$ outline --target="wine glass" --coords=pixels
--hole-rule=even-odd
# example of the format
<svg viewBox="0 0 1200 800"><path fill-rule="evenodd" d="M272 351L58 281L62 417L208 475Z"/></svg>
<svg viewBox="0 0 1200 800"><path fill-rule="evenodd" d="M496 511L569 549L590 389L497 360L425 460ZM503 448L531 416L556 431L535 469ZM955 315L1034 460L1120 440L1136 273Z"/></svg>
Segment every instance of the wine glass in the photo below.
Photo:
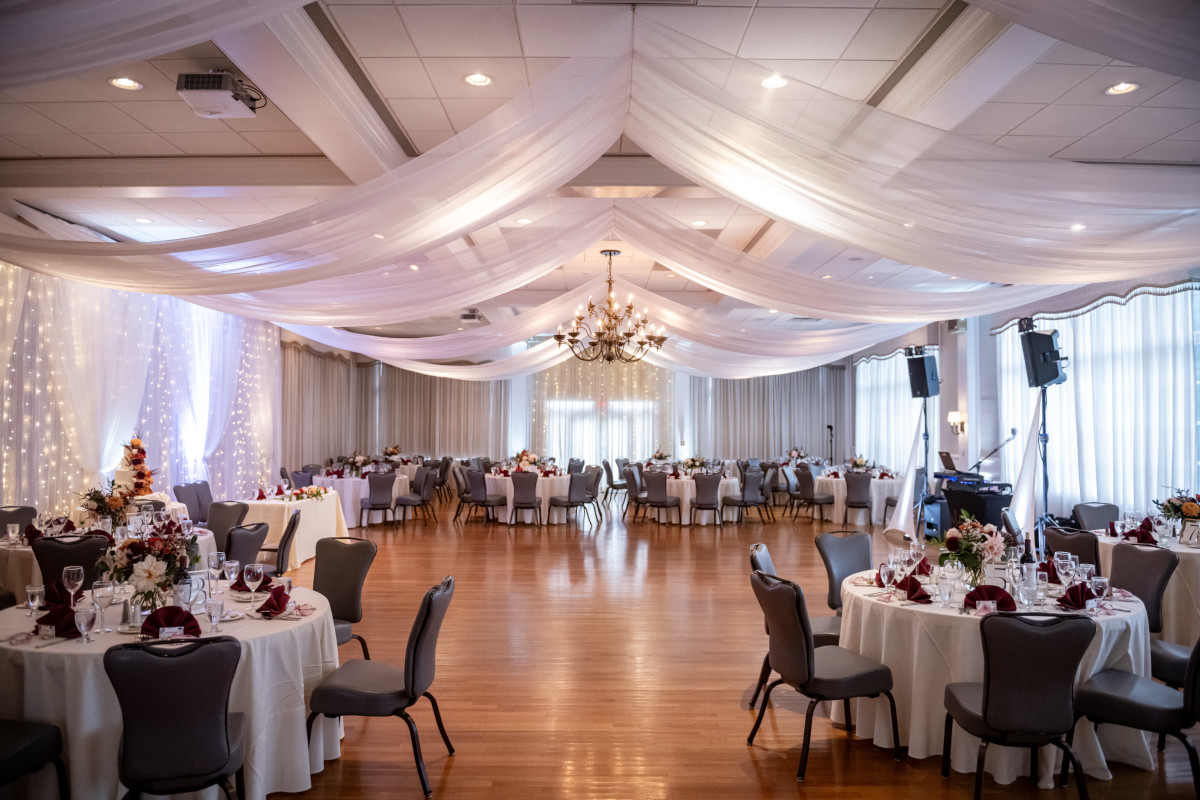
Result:
<svg viewBox="0 0 1200 800"><path fill-rule="evenodd" d="M1094 565L1089 563L1080 563L1077 568L1077 575L1080 582L1085 583L1090 583L1091 578L1097 573Z"/></svg>
<svg viewBox="0 0 1200 800"><path fill-rule="evenodd" d="M232 591L232 584L239 573L241 565L239 561L227 559L224 564L224 570L229 590Z"/></svg>
<svg viewBox="0 0 1200 800"><path fill-rule="evenodd" d="M879 570L880 579L890 600L894 598L894 583L896 575L896 568L894 564L890 563L885 563L880 565Z"/></svg>
<svg viewBox="0 0 1200 800"><path fill-rule="evenodd" d="M1107 597L1109 586L1109 579L1105 577L1096 575L1090 579L1090 587L1093 593L1096 597L1098 601L1104 601Z"/></svg>
<svg viewBox="0 0 1200 800"><path fill-rule="evenodd" d="M71 602L73 602L75 593L82 587L84 579L84 568L80 565L67 566L63 568L62 577L63 584L67 591Z"/></svg>
<svg viewBox="0 0 1200 800"><path fill-rule="evenodd" d="M93 601L100 608L98 633L104 634L111 633L111 629L106 627L105 619L107 608L111 606L114 599L115 587L111 580L98 580L93 583L92 596Z"/></svg>
<svg viewBox="0 0 1200 800"><path fill-rule="evenodd" d="M29 609L26 615L28 617L32 617L37 609L43 604L45 587L42 585L28 585L25 587L26 595L26 603Z"/></svg>
<svg viewBox="0 0 1200 800"><path fill-rule="evenodd" d="M1070 587L1073 581L1076 569L1075 562L1069 558L1056 564L1064 590Z"/></svg>
<svg viewBox="0 0 1200 800"><path fill-rule="evenodd" d="M246 564L243 568L243 578L245 582L251 589L251 603L255 602L257 588L262 583L263 577L263 573L262 564L254 562Z"/></svg>
<svg viewBox="0 0 1200 800"><path fill-rule="evenodd" d="M224 614L224 601L221 599L210 599L205 602L205 611L210 622L209 633L220 633L221 631L218 625Z"/></svg>
<svg viewBox="0 0 1200 800"><path fill-rule="evenodd" d="M176 604L186 610L190 612L194 591L194 586L191 580L186 578L173 585Z"/></svg>
<svg viewBox="0 0 1200 800"><path fill-rule="evenodd" d="M207 554L207 566L214 575L215 582L213 594L222 594L220 587L220 579L225 563L225 553L218 551Z"/></svg>
<svg viewBox="0 0 1200 800"><path fill-rule="evenodd" d="M94 641L90 636L90 632L96 621L96 614L97 608L93 602L82 600L74 606L74 616L76 628L82 635L80 643L91 643Z"/></svg>

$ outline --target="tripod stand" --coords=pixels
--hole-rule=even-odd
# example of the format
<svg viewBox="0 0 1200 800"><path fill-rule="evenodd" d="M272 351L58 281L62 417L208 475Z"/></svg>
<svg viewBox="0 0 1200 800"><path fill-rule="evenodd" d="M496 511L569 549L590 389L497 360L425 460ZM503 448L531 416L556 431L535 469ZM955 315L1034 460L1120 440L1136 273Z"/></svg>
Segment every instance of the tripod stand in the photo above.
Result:
<svg viewBox="0 0 1200 800"><path fill-rule="evenodd" d="M922 413L924 453L923 463L924 467L923 473L926 477L920 483L916 500L916 535L917 541L924 541L926 537L926 499L928 495L929 443L928 408L928 397L922 397ZM912 539L906 534L904 540Z"/></svg>
<svg viewBox="0 0 1200 800"><path fill-rule="evenodd" d="M1043 533L1046 527L1056 527L1057 523L1049 513L1048 500L1049 480L1047 466L1047 451L1048 441L1046 412L1047 408L1047 386L1043 385L1039 389L1039 398L1041 413L1038 441L1038 446L1042 472L1042 498L1043 512L1036 520L1034 526L1034 547L1038 548L1044 541Z"/></svg>

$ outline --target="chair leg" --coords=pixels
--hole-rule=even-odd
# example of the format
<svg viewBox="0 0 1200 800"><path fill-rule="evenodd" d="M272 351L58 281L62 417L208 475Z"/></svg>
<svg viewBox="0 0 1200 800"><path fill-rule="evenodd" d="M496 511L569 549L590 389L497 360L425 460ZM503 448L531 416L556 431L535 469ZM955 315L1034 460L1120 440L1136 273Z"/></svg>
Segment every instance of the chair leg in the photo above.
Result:
<svg viewBox="0 0 1200 800"><path fill-rule="evenodd" d="M245 769L244 764L235 772L235 790L237 794L238 800L246 800L247 796L245 785Z"/></svg>
<svg viewBox="0 0 1200 800"><path fill-rule="evenodd" d="M811 699L806 712L804 735L802 746L801 758L797 774L797 782L804 782L806 768L810 746L812 720L816 705L819 701L815 699Z"/></svg>
<svg viewBox="0 0 1200 800"><path fill-rule="evenodd" d="M975 777L974 792L973 796L975 800L981 800L982 786L982 780L986 755L989 743L985 740L981 740L977 760L977 765Z"/></svg>
<svg viewBox="0 0 1200 800"><path fill-rule="evenodd" d="M1158 735L1158 752L1165 752L1166 734L1161 732Z"/></svg>
<svg viewBox="0 0 1200 800"><path fill-rule="evenodd" d="M953 727L953 719L948 712L945 719L943 749L941 764L941 773L944 778L948 778L950 774L951 756L951 750Z"/></svg>
<svg viewBox="0 0 1200 800"><path fill-rule="evenodd" d="M454 755L455 751L448 737L440 714L440 710L435 698L430 692L425 692L422 696L428 698L432 706L436 722L440 733L447 748L449 755Z"/></svg>
<svg viewBox="0 0 1200 800"><path fill-rule="evenodd" d="M853 728L850 700L849 698L843 698L843 708L845 719L845 725L847 732L852 734Z"/></svg>
<svg viewBox="0 0 1200 800"><path fill-rule="evenodd" d="M1199 798L1200 796L1200 756L1198 756L1196 749L1185 735L1181 732L1172 732L1172 735L1179 739L1186 749L1188 754L1192 772L1194 787Z"/></svg>
<svg viewBox="0 0 1200 800"><path fill-rule="evenodd" d="M397 713L405 721L409 728L412 745L419 776L424 794L426 798L432 798L432 790L429 784L425 768L421 751L418 733L414 720L404 710Z"/></svg>
<svg viewBox="0 0 1200 800"><path fill-rule="evenodd" d="M902 746L899 738L897 712L894 698L890 691L886 691L882 693L887 697L890 706L894 753L894 756L897 761L903 760L907 752L907 748Z"/></svg>
<svg viewBox="0 0 1200 800"><path fill-rule="evenodd" d="M784 682L780 679L768 684L764 694L762 703L754 725L747 739L747 745L752 745L755 736L761 725L769 700L769 696L775 687Z"/></svg>
<svg viewBox="0 0 1200 800"><path fill-rule="evenodd" d="M759 676L753 695L749 703L749 708L754 709L756 703L759 695L770 678L771 669L768 652L764 657Z"/></svg>
<svg viewBox="0 0 1200 800"><path fill-rule="evenodd" d="M1062 788L1066 788L1069 784L1069 770L1071 763L1068 759L1064 757L1060 771L1059 784ZM1068 732L1066 741L1069 747L1073 741L1074 728ZM1095 725L1097 736L1098 734L1098 724Z"/></svg>
<svg viewBox="0 0 1200 800"><path fill-rule="evenodd" d="M1082 769L1080 764L1070 745L1058 739L1054 739L1051 743L1060 748L1065 755L1064 764L1069 760L1070 766L1074 769L1077 787L1080 800L1088 800L1088 794Z"/></svg>
<svg viewBox="0 0 1200 800"><path fill-rule="evenodd" d="M70 800L70 788L69 777L64 764L60 756L55 756L51 762L55 769L59 795L59 800Z"/></svg>
<svg viewBox="0 0 1200 800"><path fill-rule="evenodd" d="M1036 787L1038 780L1039 748L1035 746L1030 748L1030 778Z"/></svg>
<svg viewBox="0 0 1200 800"><path fill-rule="evenodd" d="M350 638L356 639L360 642L363 652L364 660L371 660L367 644L364 638L360 635L356 634L352 634Z"/></svg>
<svg viewBox="0 0 1200 800"><path fill-rule="evenodd" d="M311 732L315 719L319 714L319 712L311 712L306 719L306 739L311 742Z"/></svg>

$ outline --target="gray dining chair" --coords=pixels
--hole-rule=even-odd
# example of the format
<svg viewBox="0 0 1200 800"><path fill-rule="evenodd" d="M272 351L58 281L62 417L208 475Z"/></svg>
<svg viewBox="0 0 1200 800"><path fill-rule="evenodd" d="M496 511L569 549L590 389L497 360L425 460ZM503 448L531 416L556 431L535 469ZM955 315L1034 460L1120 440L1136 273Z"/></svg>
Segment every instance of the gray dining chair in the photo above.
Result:
<svg viewBox="0 0 1200 800"><path fill-rule="evenodd" d="M622 515L623 520L630 507L634 508L633 520L637 521L639 509L644 513L646 505L646 494L638 489L638 483L636 469L633 464L627 464L622 472L627 489L626 494L626 503Z"/></svg>
<svg viewBox="0 0 1200 800"><path fill-rule="evenodd" d="M200 515L198 518L189 516L194 522L198 522L202 524L207 523L209 517L210 509L214 501L210 485L207 480L202 480L193 482L194 489L198 504Z"/></svg>
<svg viewBox="0 0 1200 800"><path fill-rule="evenodd" d="M469 486L469 492L468 501L471 507L468 511L467 521L470 521L471 512L476 508L483 509L486 521L497 521L496 509L507 506L507 496L503 494L488 494L486 487L486 477L482 472L472 469L467 472L467 479Z"/></svg>
<svg viewBox="0 0 1200 800"><path fill-rule="evenodd" d="M798 515L800 507L807 507L810 511L810 518L815 518L817 507L835 504L835 499L832 494L815 492L815 479L808 464L801 464L796 470L799 493L793 516Z"/></svg>
<svg viewBox="0 0 1200 800"><path fill-rule="evenodd" d="M774 496L778 480L778 465L773 463L766 466L763 472L763 479L760 489L760 502L757 504L760 509L764 509L771 521L775 520L774 512L773 508L774 504Z"/></svg>
<svg viewBox="0 0 1200 800"><path fill-rule="evenodd" d="M1119 507L1115 504L1099 502L1087 502L1076 504L1073 509L1073 516L1078 527L1086 531L1107 529L1110 522L1116 522L1120 517Z"/></svg>
<svg viewBox="0 0 1200 800"><path fill-rule="evenodd" d="M599 521L604 518L602 499L600 491L600 484L603 477L603 473L601 467L596 465L585 466L583 473L589 477L587 485L587 490L588 506L594 509Z"/></svg>
<svg viewBox="0 0 1200 800"><path fill-rule="evenodd" d="M586 506L589 501L588 492L588 485L591 480L590 476L581 472L569 473L568 494L564 496L552 496L549 500L549 508L563 508L569 523L570 509L577 509L576 516L576 521L578 524L578 509L582 509L584 514L588 514Z"/></svg>
<svg viewBox="0 0 1200 800"><path fill-rule="evenodd" d="M756 543L751 546L749 555L751 576L756 572L761 572L767 575L777 575L777 571L766 544ZM769 681L771 672L769 651L764 656L758 680L748 706L750 709L754 709L758 697ZM764 632L769 635L769 628L764 615Z"/></svg>
<svg viewBox="0 0 1200 800"><path fill-rule="evenodd" d="M656 516L656 521L662 523L661 510L668 510L668 523L670 520L669 510L674 509L677 523L681 523L681 498L668 495L667 490L668 473L664 471L650 471L645 474L646 490L646 504L648 508L652 508L659 512Z"/></svg>
<svg viewBox="0 0 1200 800"><path fill-rule="evenodd" d="M709 511L714 513L716 525L722 526L722 500L720 489L723 478L721 474L710 474L698 473L693 476L696 489L695 497L691 505L689 515L689 524L694 524L696 513Z"/></svg>
<svg viewBox="0 0 1200 800"><path fill-rule="evenodd" d="M947 710L942 755L942 776L949 777L953 729L954 723L981 740L975 776L974 799L980 799L985 758L989 744L1031 749L1031 780L1037 781L1038 748L1051 744L1061 750L1074 769L1081 800L1088 798L1082 770L1069 742L1077 717L1074 704L1074 683L1081 661L1097 631L1095 621L1079 615L1054 616L998 612L984 617L979 623L984 659L984 678L982 682L955 682L945 686L944 703ZM1011 669L1015 653L1024 663L1038 665L1033 672Z"/></svg>
<svg viewBox="0 0 1200 800"><path fill-rule="evenodd" d="M394 507L400 510L400 519L402 524L406 522L409 509L413 509L415 520L415 511L420 510L425 521L437 521L436 511L431 503L437 478L437 470L420 467L415 472L412 485L413 491L408 494L399 496L394 499Z"/></svg>
<svg viewBox="0 0 1200 800"><path fill-rule="evenodd" d="M1095 575L1102 575L1099 553L1098 539L1095 535L1087 531L1073 531L1047 526L1043 532L1048 558L1052 553L1061 552L1067 552L1079 557L1080 563L1089 563L1095 565Z"/></svg>
<svg viewBox="0 0 1200 800"><path fill-rule="evenodd" d="M269 533L268 523L263 522L235 526L229 530L225 550L227 562L235 560L243 565L256 562L260 551Z"/></svg>
<svg viewBox="0 0 1200 800"><path fill-rule="evenodd" d="M313 474L303 471L295 471L291 473L291 482L294 489L306 488L313 485Z"/></svg>
<svg viewBox="0 0 1200 800"><path fill-rule="evenodd" d="M454 489L458 496L458 501L451 521L457 521L463 509L471 505L472 494L466 474L466 466L457 462L452 465L450 474L454 484Z"/></svg>
<svg viewBox="0 0 1200 800"><path fill-rule="evenodd" d="M305 472L312 476L318 475L322 472L323 468L320 464L307 464L302 467L301 471Z"/></svg>
<svg viewBox="0 0 1200 800"><path fill-rule="evenodd" d="M318 715L334 718L346 716L388 717L399 716L408 726L418 773L425 798L431 798L432 794L421 751L416 723L406 711L424 697L429 699L441 737L451 757L455 752L446 732L437 702L430 690L435 677L437 640L454 591L454 578L449 576L425 593L408 637L403 670L381 662L351 661L339 667L323 679L312 692L306 728L310 739L313 723Z"/></svg>
<svg viewBox="0 0 1200 800"><path fill-rule="evenodd" d="M194 485L190 484L181 484L173 486L173 491L176 501L182 503L186 506L188 513L188 518L195 521L201 518L199 495Z"/></svg>
<svg viewBox="0 0 1200 800"><path fill-rule="evenodd" d="M533 510L536 514L537 525L542 525L542 505L536 491L539 475L535 472L516 471L511 474L513 489L512 502L508 524L513 525L518 511Z"/></svg>
<svg viewBox="0 0 1200 800"><path fill-rule="evenodd" d="M368 496L360 500L359 527L368 527L370 523L370 516L372 511L377 510L381 511L384 523L386 523L388 513L392 513L392 522L395 523L395 509L393 503L393 491L397 477L391 473L370 473L366 476L368 483Z"/></svg>
<svg viewBox="0 0 1200 800"><path fill-rule="evenodd" d="M24 536L26 527L32 524L37 517L37 509L31 506L2 506L0 510L0 537L6 535L8 524L17 524L19 528L19 535Z"/></svg>
<svg viewBox="0 0 1200 800"><path fill-rule="evenodd" d="M842 700L845 704L853 698L886 696L890 704L893 745L895 760L903 760L906 749L900 745L895 702L891 692L893 682L891 670L883 664L838 646L814 647L803 591L797 584L757 570L751 576L751 584L766 621L768 630L770 667L781 676L766 687L761 707L746 743L751 746L762 723L773 689L784 682L809 699L805 721L805 729L797 780L803 783L808 759L813 715L818 702Z"/></svg>
<svg viewBox="0 0 1200 800"><path fill-rule="evenodd" d="M742 492L740 496L726 497L723 504L737 508L738 513L737 522L743 522L745 509L751 507L757 508L760 517L760 521L765 523L766 519L763 513L761 485L763 474L760 470L750 469L745 474L742 486Z"/></svg>
<svg viewBox="0 0 1200 800"><path fill-rule="evenodd" d="M222 552L227 552L228 533L233 528L242 524L248 512L249 507L247 503L238 501L219 501L210 506L209 519L206 527L213 533L216 550Z"/></svg>
<svg viewBox="0 0 1200 800"><path fill-rule="evenodd" d="M584 463L584 459L574 458L570 458L568 463L567 474L573 474L583 472Z"/></svg>
<svg viewBox="0 0 1200 800"><path fill-rule="evenodd" d="M32 721L0 720L0 788L28 775L32 775L48 765L52 765L56 773L58 800L70 800L70 786L69 777L62 759L63 740L60 729L54 725Z"/></svg>
<svg viewBox="0 0 1200 800"><path fill-rule="evenodd" d="M284 467L280 466L280 470L281 484L285 490L292 488L288 470Z"/></svg>
<svg viewBox="0 0 1200 800"><path fill-rule="evenodd" d="M377 544L369 540L349 537L342 538L326 537L316 542L312 589L326 598L330 605L330 612L334 622L336 642L338 646L347 643L352 639L358 639L362 648L364 659L370 660L368 645L363 637L353 632L353 624L361 621L363 615L361 598L364 583L378 550Z"/></svg>
<svg viewBox="0 0 1200 800"><path fill-rule="evenodd" d="M33 542L32 551L43 577L43 583L48 586L56 580L61 579L64 568L68 566L82 566L84 574L84 581L81 587L83 591L90 590L97 576L97 565L109 547L108 538L98 535L71 536L51 538L43 536Z"/></svg>
<svg viewBox="0 0 1200 800"><path fill-rule="evenodd" d="M612 467L608 459L602 461L603 468L605 472L607 483L604 494L605 501L607 501L611 493L623 491L627 490L627 483L623 480L618 481L614 479ZM618 462L618 470L621 466Z"/></svg>
<svg viewBox="0 0 1200 800"><path fill-rule="evenodd" d="M260 553L273 553L275 557L275 564L268 564L263 567L264 574L273 577L278 577L287 572L290 558L290 554L301 518L301 510L292 510L282 536L276 544L269 545L265 544L260 547Z"/></svg>
<svg viewBox="0 0 1200 800"><path fill-rule="evenodd" d="M228 711L231 689L242 652L239 640L226 636L193 640L182 644L126 643L110 647L103 655L104 668L118 700L123 722L118 758L119 781L129 790L125 798L139 798L144 794L161 795L199 791L219 784L229 796L228 777L233 776L238 798L246 798L244 772L246 727L244 714ZM147 687L187 687L203 687L203 691L174 692L169 736L163 734L161 705Z"/></svg>
<svg viewBox="0 0 1200 800"><path fill-rule="evenodd" d="M828 581L827 606L837 614L832 617L817 617L812 620L816 645L840 643L840 630L842 602L841 587L847 577L872 568L872 542L870 534L862 531L821 532L814 537L814 542L826 570Z"/></svg>
<svg viewBox="0 0 1200 800"><path fill-rule="evenodd" d="M849 511L854 509L867 511L867 523L870 524L870 487L872 480L871 474L867 472L849 472L845 474L846 487L845 504L843 519L843 524L847 524Z"/></svg>

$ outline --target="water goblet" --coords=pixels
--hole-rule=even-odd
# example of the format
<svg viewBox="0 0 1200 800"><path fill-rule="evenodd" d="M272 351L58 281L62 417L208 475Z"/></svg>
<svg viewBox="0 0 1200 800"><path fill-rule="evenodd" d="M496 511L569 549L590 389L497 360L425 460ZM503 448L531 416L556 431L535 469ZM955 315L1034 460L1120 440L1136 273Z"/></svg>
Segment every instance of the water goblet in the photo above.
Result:
<svg viewBox="0 0 1200 800"><path fill-rule="evenodd" d="M92 596L93 601L99 608L99 625L96 631L101 634L111 633L112 629L106 627L106 612L114 600L115 588L111 580L98 580L93 583Z"/></svg>
<svg viewBox="0 0 1200 800"><path fill-rule="evenodd" d="M263 579L263 573L262 564L252 562L246 564L243 568L243 578L245 582L251 589L251 598L250 602L254 604L256 597L256 591Z"/></svg>
<svg viewBox="0 0 1200 800"><path fill-rule="evenodd" d="M37 609L43 604L44 598L44 591L45 589L43 585L28 585L25 587L26 595L26 604L30 610L26 614L27 617L32 617Z"/></svg>
<svg viewBox="0 0 1200 800"><path fill-rule="evenodd" d="M62 576L62 581L72 603L75 593L82 587L84 580L84 568L80 565L67 566L63 568Z"/></svg>
<svg viewBox="0 0 1200 800"><path fill-rule="evenodd" d="M79 643L92 643L94 640L90 637L90 633L96 621L96 608L95 604L87 600L82 600L74 605L74 616L76 628L83 635Z"/></svg>
<svg viewBox="0 0 1200 800"><path fill-rule="evenodd" d="M220 587L220 580L223 570L225 562L225 553L218 551L207 554L207 566L214 576L214 584L213 595L222 594Z"/></svg>
<svg viewBox="0 0 1200 800"><path fill-rule="evenodd" d="M1031 608L1037 596L1037 587L1036 583L1032 584L1021 582L1016 587L1017 602L1026 609Z"/></svg>
<svg viewBox="0 0 1200 800"><path fill-rule="evenodd" d="M1076 555L1073 554L1069 556L1071 566L1073 567L1075 577L1078 577L1080 568L1080 558Z"/></svg>
<svg viewBox="0 0 1200 800"><path fill-rule="evenodd" d="M1090 580L1090 587L1092 592L1096 597L1098 601L1104 601L1107 597L1109 589L1109 579L1102 576L1093 576Z"/></svg>
<svg viewBox="0 0 1200 800"><path fill-rule="evenodd" d="M938 578L937 587L941 607L945 608L951 605L955 594L956 580L944 573Z"/></svg>
<svg viewBox="0 0 1200 800"><path fill-rule="evenodd" d="M894 599L894 584L896 573L896 567L890 563L880 564L879 570L880 578L889 599Z"/></svg>
<svg viewBox="0 0 1200 800"><path fill-rule="evenodd" d="M1065 589L1071 586L1075 573L1075 562L1069 559L1056 565L1058 569L1059 576L1065 591Z"/></svg>
<svg viewBox="0 0 1200 800"><path fill-rule="evenodd" d="M227 582L227 586L232 592L232 585L239 573L241 565L239 561L227 559L224 564L224 571Z"/></svg>
<svg viewBox="0 0 1200 800"><path fill-rule="evenodd" d="M210 599L205 602L205 611L210 622L209 633L219 633L222 631L217 625L224 615L224 601L221 599Z"/></svg>
<svg viewBox="0 0 1200 800"><path fill-rule="evenodd" d="M111 517L102 517L97 520L96 527L109 535L113 535L113 521Z"/></svg>
<svg viewBox="0 0 1200 800"><path fill-rule="evenodd" d="M1132 531L1139 526L1139 521L1136 514L1132 513L1124 513L1124 532Z"/></svg>
<svg viewBox="0 0 1200 800"><path fill-rule="evenodd" d="M1044 607L1049 589L1049 574L1043 571L1036 572L1036 596L1038 607Z"/></svg>

